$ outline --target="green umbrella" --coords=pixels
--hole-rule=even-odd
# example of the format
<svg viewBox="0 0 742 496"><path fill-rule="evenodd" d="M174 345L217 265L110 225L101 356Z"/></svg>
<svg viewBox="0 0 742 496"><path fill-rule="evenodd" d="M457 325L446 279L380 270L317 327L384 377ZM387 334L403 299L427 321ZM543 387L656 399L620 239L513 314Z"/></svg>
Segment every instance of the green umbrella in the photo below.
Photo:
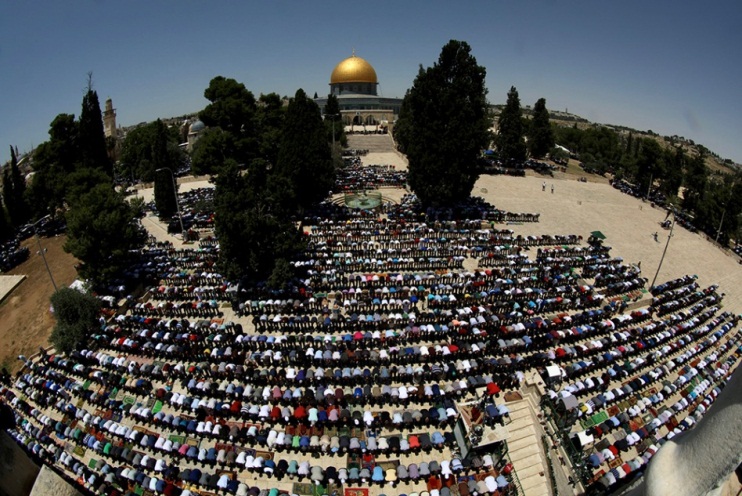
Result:
<svg viewBox="0 0 742 496"><path fill-rule="evenodd" d="M594 231L590 233L592 237L594 237L601 240L605 240L606 238L606 236L600 231Z"/></svg>

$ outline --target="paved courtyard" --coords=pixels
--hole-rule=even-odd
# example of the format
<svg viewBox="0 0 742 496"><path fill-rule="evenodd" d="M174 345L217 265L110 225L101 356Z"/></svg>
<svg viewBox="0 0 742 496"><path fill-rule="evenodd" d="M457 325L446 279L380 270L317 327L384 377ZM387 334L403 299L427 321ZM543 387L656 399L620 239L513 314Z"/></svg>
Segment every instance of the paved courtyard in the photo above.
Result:
<svg viewBox="0 0 742 496"><path fill-rule="evenodd" d="M512 229L516 235L579 235L586 239L591 231L599 230L606 235L606 244L612 247L611 256L623 258L626 263L641 264L643 275L651 282L658 267L669 233L658 226L667 213L638 200L623 194L606 184L581 182L562 176L548 179L546 191L542 191L543 177L482 176L475 185L472 195L481 196L498 208L512 212L540 212L540 221L536 223L513 223L496 227ZM545 453L541 440L543 427L539 420L538 399L544 387L538 376L529 370L522 388L523 397L505 400L510 410L512 422L508 425L510 456L522 488L527 496L547 496L552 494L547 473L547 459L557 460L562 451ZM701 235L690 233L678 225L673 233L664 263L657 277L659 283L688 274L696 274L701 288L717 283L725 294L724 307L735 313L742 313L742 289L739 285L741 267L736 256L724 251ZM370 150L363 158L364 164L388 164L401 169L407 167L404 158L392 149L390 136L352 136L351 148ZM259 487L273 487L290 493L299 492L300 487L291 480L266 480L265 476L240 470L239 480ZM423 493L427 487L422 480L398 486L380 485L364 488L366 495ZM142 223L157 240L173 242L176 247L181 247L180 239L169 234L157 218L148 215ZM240 323L248 334L257 333L251 318L236 316L228 304L220 305L223 319ZM349 460L326 456L312 457L311 464L326 468L331 465L345 466ZM554 463L557 469L556 481L561 495L572 490L565 482L570 474L568 466L563 468ZM406 192L402 188L383 189L384 197L399 201ZM180 191L213 186L207 181L192 181L181 184ZM400 455L378 455L376 462L390 464L399 463ZM428 454L405 454L405 462L422 463ZM83 451L82 460L87 463L100 457L92 450ZM216 446L214 440L205 437L198 440L202 448ZM136 192L147 201L151 201L153 190L149 188ZM177 382L169 386L176 392L188 392ZM196 466L193 462L178 460L179 467ZM152 398L136 398L132 400L154 402ZM279 458L289 455L277 452L270 455ZM298 459L310 459L308 454L298 454ZM530 248L529 257L535 258L535 248ZM392 427L387 434L398 434L397 429ZM147 357L139 357L144 363L152 360ZM170 411L172 406L164 405L165 411ZM138 422L127 417L124 422ZM658 242L652 235L658 231Z"/></svg>

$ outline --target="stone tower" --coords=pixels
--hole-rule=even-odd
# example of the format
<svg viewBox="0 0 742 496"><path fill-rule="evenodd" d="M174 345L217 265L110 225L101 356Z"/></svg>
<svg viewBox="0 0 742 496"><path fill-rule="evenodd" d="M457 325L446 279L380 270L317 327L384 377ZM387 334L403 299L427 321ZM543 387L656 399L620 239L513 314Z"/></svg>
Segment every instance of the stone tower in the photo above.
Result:
<svg viewBox="0 0 742 496"><path fill-rule="evenodd" d="M105 105L105 110L103 114L104 126L104 133L106 137L117 137L116 126L116 115L115 110L112 106L112 98L107 98Z"/></svg>

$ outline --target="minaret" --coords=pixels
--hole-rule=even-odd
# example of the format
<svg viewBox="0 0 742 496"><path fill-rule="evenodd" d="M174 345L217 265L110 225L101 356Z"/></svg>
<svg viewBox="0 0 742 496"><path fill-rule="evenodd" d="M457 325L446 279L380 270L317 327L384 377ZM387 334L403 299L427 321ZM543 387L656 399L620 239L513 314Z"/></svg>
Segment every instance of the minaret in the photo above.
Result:
<svg viewBox="0 0 742 496"><path fill-rule="evenodd" d="M105 110L103 114L104 126L104 133L106 137L117 137L116 126L116 115L115 110L112 106L112 98L107 98L105 105Z"/></svg>

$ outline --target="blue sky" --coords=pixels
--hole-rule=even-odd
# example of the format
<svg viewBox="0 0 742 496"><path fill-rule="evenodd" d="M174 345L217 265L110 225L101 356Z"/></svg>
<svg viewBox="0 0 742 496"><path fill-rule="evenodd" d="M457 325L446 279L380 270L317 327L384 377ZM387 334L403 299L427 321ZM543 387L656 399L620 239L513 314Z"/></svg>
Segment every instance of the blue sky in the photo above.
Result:
<svg viewBox="0 0 742 496"><path fill-rule="evenodd" d="M11 143L24 152L46 140L49 124L59 112L79 114L88 71L92 72L101 103L112 97L120 126L198 111L207 104L202 92L216 74L237 79L256 95L273 91L290 96L300 87L310 95L327 93L330 73L337 63L351 54L352 48L376 68L382 95L402 97L411 84L420 64L431 65L448 39L467 40L480 64L486 68L490 102L503 104L509 87L517 87L524 107L544 96L548 109L567 110L596 122L616 124L694 139L722 156L742 163L742 3L737 1L701 2L687 0L598 2L593 0L551 1L386 1L360 2L275 0L260 2L214 1L0 1L0 162L8 161Z"/></svg>

